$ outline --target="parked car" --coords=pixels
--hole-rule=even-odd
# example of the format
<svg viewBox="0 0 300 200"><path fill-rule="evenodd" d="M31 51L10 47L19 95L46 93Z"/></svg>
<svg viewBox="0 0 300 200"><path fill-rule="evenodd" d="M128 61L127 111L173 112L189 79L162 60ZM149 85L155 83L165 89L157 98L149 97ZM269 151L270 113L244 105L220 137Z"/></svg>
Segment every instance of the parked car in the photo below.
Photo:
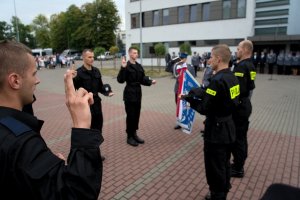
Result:
<svg viewBox="0 0 300 200"><path fill-rule="evenodd" d="M110 60L114 58L114 55L111 55L110 52L106 51L108 52L105 52L105 53L98 56L97 55L97 60Z"/></svg>

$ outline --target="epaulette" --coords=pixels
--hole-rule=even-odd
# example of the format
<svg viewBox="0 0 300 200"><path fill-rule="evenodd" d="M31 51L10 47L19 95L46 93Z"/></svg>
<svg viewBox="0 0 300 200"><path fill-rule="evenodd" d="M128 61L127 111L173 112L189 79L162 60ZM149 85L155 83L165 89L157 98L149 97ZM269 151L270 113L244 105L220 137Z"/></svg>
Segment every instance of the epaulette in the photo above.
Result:
<svg viewBox="0 0 300 200"><path fill-rule="evenodd" d="M32 130L32 129L23 123L11 117L7 117L0 119L0 124L4 126L10 130L15 136L19 136L23 134Z"/></svg>

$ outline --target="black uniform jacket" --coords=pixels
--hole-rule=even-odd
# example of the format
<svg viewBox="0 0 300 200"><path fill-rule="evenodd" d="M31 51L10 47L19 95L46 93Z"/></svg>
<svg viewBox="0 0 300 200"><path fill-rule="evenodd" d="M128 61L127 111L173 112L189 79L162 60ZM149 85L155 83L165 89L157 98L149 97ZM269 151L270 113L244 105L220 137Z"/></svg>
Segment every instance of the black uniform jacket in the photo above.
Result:
<svg viewBox="0 0 300 200"><path fill-rule="evenodd" d="M201 114L206 115L205 131L204 138L207 142L228 144L234 142L235 138L235 129L234 124L232 118L232 114L238 104L238 98L240 93L239 88L238 80L229 69L223 69L218 72L213 76L212 76L209 84L206 89L198 88L200 96L186 99L190 102L191 107L197 111Z"/></svg>
<svg viewBox="0 0 300 200"><path fill-rule="evenodd" d="M240 98L248 98L251 90L252 90L255 88L255 84L254 82L256 77L256 73L254 65L251 59L252 58L248 58L239 62L233 71L234 74L238 79L240 86Z"/></svg>
<svg viewBox="0 0 300 200"><path fill-rule="evenodd" d="M86 129L73 128L71 136L71 146L70 153L68 157L68 165L62 160L52 153L41 136L40 132L43 122L30 114L13 109L4 107L0 107L0 187L1 199L19 200L19 199L42 200L49 200L86 199L97 200L100 191L102 176L102 164L99 150L99 146L103 140L99 131Z"/></svg>
<svg viewBox="0 0 300 200"><path fill-rule="evenodd" d="M99 112L102 112L100 108L101 99L98 94L99 92L104 95L106 96L108 95L110 91L106 91L103 83L101 74L98 68L92 67L92 69L91 70L87 70L84 66L82 66L77 69L77 75L73 80L74 85L75 89L79 89L81 87L85 89L89 92L93 92L94 104L90 106L92 115L93 114L99 114Z"/></svg>
<svg viewBox="0 0 300 200"><path fill-rule="evenodd" d="M151 86L152 82L151 78L145 75L143 67L138 63L134 64L130 63L128 60L126 68L121 67L121 68L117 77L117 82L122 83L126 82L126 84L123 95L123 99L124 101L135 102L140 102L142 98L142 94L141 85L150 86Z"/></svg>
<svg viewBox="0 0 300 200"><path fill-rule="evenodd" d="M236 113L234 113L235 116L244 117L248 117L250 116L252 111L252 107L249 96L251 91L255 89L255 85L256 73L254 65L252 62L251 58L249 58L239 62L233 71L235 76L237 77L240 85L240 99L239 97L240 102L238 107Z"/></svg>

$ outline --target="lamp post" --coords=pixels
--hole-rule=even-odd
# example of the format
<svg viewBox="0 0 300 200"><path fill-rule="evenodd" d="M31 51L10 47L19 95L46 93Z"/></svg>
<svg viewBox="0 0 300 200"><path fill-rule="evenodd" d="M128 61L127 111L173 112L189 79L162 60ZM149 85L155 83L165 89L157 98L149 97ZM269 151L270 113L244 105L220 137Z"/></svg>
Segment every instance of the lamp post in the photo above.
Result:
<svg viewBox="0 0 300 200"><path fill-rule="evenodd" d="M140 59L142 65L143 63L143 46L142 42L143 44L142 39L142 0L140 0L140 17L139 15L140 21Z"/></svg>
<svg viewBox="0 0 300 200"><path fill-rule="evenodd" d="M14 9L15 13L16 25L17 39L18 43L20 41L19 34L18 21L17 15L16 8L15 0L14 1Z"/></svg>

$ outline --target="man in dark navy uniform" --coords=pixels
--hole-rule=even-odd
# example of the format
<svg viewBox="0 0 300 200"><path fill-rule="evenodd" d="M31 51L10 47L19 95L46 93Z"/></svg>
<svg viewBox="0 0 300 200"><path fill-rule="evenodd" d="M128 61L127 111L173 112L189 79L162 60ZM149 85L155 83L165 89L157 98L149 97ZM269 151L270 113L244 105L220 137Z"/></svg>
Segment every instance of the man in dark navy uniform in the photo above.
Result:
<svg viewBox="0 0 300 200"><path fill-rule="evenodd" d="M240 178L244 176L244 166L248 153L248 149L247 134L249 126L249 118L252 111L252 107L250 99L253 91L255 87L254 81L256 77L256 72L251 58L253 49L253 45L251 41L245 40L240 42L237 49L237 56L239 60L237 65L233 71L235 76L238 78L240 86L240 102L236 112L234 113L233 118L235 123L236 129L236 141L233 146L232 152L233 156L233 160L232 171L231 175L234 177L238 177Z"/></svg>
<svg viewBox="0 0 300 200"><path fill-rule="evenodd" d="M75 75L73 80L75 88L75 89L79 89L81 87L85 89L89 92L93 93L94 103L94 104L90 106L92 117L91 125L91 129L95 129L99 130L102 135L103 121L103 115L102 110L101 99L98 94L99 93L100 93L106 96L110 96L110 97L114 95L109 84L103 84L102 77L100 72L99 69L93 66L94 58L94 54L92 50L90 49L86 49L82 51L83 61L83 65L76 70ZM102 156L102 160L105 160L104 156Z"/></svg>
<svg viewBox="0 0 300 200"><path fill-rule="evenodd" d="M231 187L230 182L230 164L231 146L235 139L235 126L232 118L232 114L238 104L239 88L238 80L233 74L228 67L231 56L230 51L227 45L216 45L212 50L209 62L215 73L211 78L210 82L206 88L194 88L186 95L181 96L181 98L189 102L193 109L206 116L204 135L204 158L207 182L209 186L210 194L204 199L221 200L225 200Z"/></svg>
<svg viewBox="0 0 300 200"><path fill-rule="evenodd" d="M103 140L98 130L90 130L91 117L89 105L93 103L93 95L82 88L75 92L72 80L72 72L68 70L65 76L65 82L66 102L73 121L73 127L71 133L71 147L67 162L51 152L46 143L41 136L40 132L43 122L39 120L31 114L22 111L23 106L33 102L33 95L37 85L40 81L37 77L37 70L34 59L29 48L20 43L12 41L1 41L0 46L0 143L0 181L1 199L7 198L12 200L27 199L51 200L82 199L96 200L100 193L102 177L102 165L99 146Z"/></svg>
<svg viewBox="0 0 300 200"><path fill-rule="evenodd" d="M122 58L122 63L121 68L117 77L117 81L120 83L126 82L126 85L124 89L123 98L125 106L126 115L127 115L126 119L126 123L127 143L132 146L137 146L144 143L144 140L137 135L137 131L139 127L140 111L141 110L142 92L141 85L150 86L156 83L156 81L145 75L144 70L141 64L136 61L138 57L138 51L135 47L130 47L128 51L130 59L126 62L125 57Z"/></svg>

